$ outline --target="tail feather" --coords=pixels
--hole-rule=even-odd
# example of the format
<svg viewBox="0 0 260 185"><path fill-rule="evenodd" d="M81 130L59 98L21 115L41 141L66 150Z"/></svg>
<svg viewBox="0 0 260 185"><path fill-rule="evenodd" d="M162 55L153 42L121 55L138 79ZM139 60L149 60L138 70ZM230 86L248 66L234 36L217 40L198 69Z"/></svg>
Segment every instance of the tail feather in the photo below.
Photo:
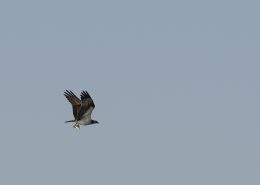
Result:
<svg viewBox="0 0 260 185"><path fill-rule="evenodd" d="M65 123L74 122L76 121L74 120L68 120L70 121L65 121Z"/></svg>

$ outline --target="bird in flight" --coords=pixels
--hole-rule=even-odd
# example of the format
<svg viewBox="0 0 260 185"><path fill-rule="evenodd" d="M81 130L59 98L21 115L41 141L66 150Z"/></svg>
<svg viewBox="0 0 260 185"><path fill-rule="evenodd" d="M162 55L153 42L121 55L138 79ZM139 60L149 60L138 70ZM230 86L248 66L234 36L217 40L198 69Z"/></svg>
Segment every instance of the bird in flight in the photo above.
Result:
<svg viewBox="0 0 260 185"><path fill-rule="evenodd" d="M92 99L87 91L82 91L80 97L81 99L78 98L73 92L69 90L65 90L64 93L64 94L68 101L72 104L73 114L75 119L74 120L66 121L66 123L71 122L75 122L73 126L75 128L80 128L80 125L88 125L100 123L98 121L94 120L91 119L91 114L95 106L93 99Z"/></svg>

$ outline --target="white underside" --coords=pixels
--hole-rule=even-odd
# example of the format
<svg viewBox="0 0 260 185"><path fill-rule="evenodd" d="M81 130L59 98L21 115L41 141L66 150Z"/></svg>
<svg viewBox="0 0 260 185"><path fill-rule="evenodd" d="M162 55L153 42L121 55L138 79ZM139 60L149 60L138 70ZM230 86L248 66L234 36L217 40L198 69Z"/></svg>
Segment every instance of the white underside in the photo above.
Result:
<svg viewBox="0 0 260 185"><path fill-rule="evenodd" d="M87 125L91 123L91 117L89 116L85 116L80 120L76 122L76 123L80 125Z"/></svg>
<svg viewBox="0 0 260 185"><path fill-rule="evenodd" d="M86 113L85 111L85 113L79 121L76 121L74 125L72 125L74 126L72 127L79 128L79 125L86 125L91 124L91 114L93 110L93 107L90 107Z"/></svg>

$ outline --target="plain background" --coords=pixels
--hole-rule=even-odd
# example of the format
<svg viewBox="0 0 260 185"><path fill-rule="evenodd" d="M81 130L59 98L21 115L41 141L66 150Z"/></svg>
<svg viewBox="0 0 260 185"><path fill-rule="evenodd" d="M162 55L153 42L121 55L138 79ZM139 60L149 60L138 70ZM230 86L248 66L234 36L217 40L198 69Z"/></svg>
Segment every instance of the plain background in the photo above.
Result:
<svg viewBox="0 0 260 185"><path fill-rule="evenodd" d="M113 0L87 1L47 0L43 1L3 1L0 4L0 80L1 85L0 108L1 115L0 134L0 184L9 185L21 184L32 185L60 184L67 185L71 184L112 185L132 184L140 185L260 185L260 128L259 124L260 98L259 72L260 46L259 1L220 0L216 1L163 1L144 0L118 1ZM83 127L79 131L63 121L73 119L71 107L62 94L65 89L73 90L78 96L82 90L88 90L97 105L92 116L101 124Z"/></svg>

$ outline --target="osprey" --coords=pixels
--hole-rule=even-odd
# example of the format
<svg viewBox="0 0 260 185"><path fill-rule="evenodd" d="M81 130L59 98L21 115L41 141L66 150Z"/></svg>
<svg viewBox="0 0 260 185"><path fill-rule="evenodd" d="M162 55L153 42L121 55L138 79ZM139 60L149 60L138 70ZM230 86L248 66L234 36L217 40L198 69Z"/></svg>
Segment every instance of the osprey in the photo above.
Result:
<svg viewBox="0 0 260 185"><path fill-rule="evenodd" d="M94 120L91 119L91 114L95 106L94 102L87 91L82 91L80 96L81 98L80 100L73 92L69 90L65 90L64 93L64 94L68 101L72 104L73 114L75 119L74 120L66 121L66 123L70 122L74 122L76 123L72 126L75 128L80 128L80 125L89 125L98 123L98 121Z"/></svg>

